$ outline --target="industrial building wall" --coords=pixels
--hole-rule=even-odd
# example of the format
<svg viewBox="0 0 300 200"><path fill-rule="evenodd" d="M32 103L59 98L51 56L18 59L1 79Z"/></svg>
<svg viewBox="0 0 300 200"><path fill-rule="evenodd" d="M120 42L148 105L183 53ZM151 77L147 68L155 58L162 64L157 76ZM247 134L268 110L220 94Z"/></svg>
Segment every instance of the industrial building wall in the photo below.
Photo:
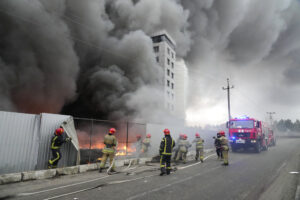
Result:
<svg viewBox="0 0 300 200"><path fill-rule="evenodd" d="M28 171L47 168L47 163L51 155L50 147L51 137L53 136L55 129L59 127L64 121L70 121L64 126L68 127L69 135L73 135L74 140L78 142L76 133L72 117L68 116L51 114L45 114L37 115L18 113L0 111L0 174ZM78 158L79 154L78 150L80 145L77 145L77 150L73 143L72 143L62 145L61 151L63 157L58 166L71 166L80 163Z"/></svg>

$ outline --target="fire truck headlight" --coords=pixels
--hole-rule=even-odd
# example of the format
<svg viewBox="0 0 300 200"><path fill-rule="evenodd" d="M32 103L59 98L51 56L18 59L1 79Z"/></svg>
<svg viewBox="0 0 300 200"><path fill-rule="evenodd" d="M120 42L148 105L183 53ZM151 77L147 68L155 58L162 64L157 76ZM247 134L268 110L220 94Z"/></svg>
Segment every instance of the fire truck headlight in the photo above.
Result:
<svg viewBox="0 0 300 200"><path fill-rule="evenodd" d="M256 140L251 140L251 143L256 143Z"/></svg>

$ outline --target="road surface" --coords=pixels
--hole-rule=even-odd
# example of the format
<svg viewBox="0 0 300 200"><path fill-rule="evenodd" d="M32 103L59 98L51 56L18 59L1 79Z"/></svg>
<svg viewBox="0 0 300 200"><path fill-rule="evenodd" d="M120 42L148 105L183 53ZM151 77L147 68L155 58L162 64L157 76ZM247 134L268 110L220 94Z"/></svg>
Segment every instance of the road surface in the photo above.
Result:
<svg viewBox="0 0 300 200"><path fill-rule="evenodd" d="M214 153L207 154L204 163L197 163L192 161L184 165L178 165L178 170L170 175L161 177L159 176L158 165L137 167L133 166L130 174L122 173L109 176L104 173L100 174L96 171L69 176L64 176L53 179L45 180L41 180L19 183L0 186L0 199L15 199L26 200L45 199L72 200L105 199L107 200L114 199L118 200L123 199L131 200L138 199L147 199L151 200L158 199L170 200L179 199L220 199L224 200L229 199L252 199L284 199L293 200L299 198L300 193L299 188L300 181L299 176L296 172L300 172L300 138L286 139L279 139L276 147L271 147L268 152L264 151L259 154L252 152L246 152L230 153L230 166L221 166L221 162L217 160Z"/></svg>

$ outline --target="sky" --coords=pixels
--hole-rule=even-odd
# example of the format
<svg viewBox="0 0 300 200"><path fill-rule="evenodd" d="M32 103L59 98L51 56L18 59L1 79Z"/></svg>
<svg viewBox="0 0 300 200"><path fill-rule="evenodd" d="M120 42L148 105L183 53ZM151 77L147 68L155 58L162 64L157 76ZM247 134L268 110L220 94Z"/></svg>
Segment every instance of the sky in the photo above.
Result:
<svg viewBox="0 0 300 200"><path fill-rule="evenodd" d="M189 86L186 116L187 123L191 125L218 124L227 120L227 93L221 88L227 86L227 77L235 88L231 90L231 116L247 115L264 120L268 111L276 112L274 119L287 118L294 120L300 117L300 65L300 4L298 0L195 0L191 1L177 0L51 0L20 0L16 1L2 0L0 4L0 110L30 113L39 113L44 112L70 114L76 116L106 119L142 119L153 122L161 122L168 118L160 102L163 97L161 89L163 70L157 65L152 48L151 34L161 30L166 30L176 42L177 57L185 60L189 73Z"/></svg>

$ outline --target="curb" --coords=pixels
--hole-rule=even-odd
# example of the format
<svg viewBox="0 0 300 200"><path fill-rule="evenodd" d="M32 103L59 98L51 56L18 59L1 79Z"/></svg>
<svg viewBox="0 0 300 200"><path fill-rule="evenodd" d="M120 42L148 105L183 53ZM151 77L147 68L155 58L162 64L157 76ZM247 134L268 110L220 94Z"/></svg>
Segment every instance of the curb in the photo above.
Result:
<svg viewBox="0 0 300 200"><path fill-rule="evenodd" d="M100 168L100 163L95 163L91 164L80 165L68 167L54 169L50 169L33 171L6 174L0 175L0 185L19 182L25 181L36 180L53 178L57 176L66 175L72 175L80 173L84 173L88 171L92 171L97 170ZM130 160L132 165L139 164L146 164L144 163L149 162L153 159L151 158L140 158L138 163L138 159L117 160L115 161L115 165L116 167L120 167L124 166L130 162Z"/></svg>

